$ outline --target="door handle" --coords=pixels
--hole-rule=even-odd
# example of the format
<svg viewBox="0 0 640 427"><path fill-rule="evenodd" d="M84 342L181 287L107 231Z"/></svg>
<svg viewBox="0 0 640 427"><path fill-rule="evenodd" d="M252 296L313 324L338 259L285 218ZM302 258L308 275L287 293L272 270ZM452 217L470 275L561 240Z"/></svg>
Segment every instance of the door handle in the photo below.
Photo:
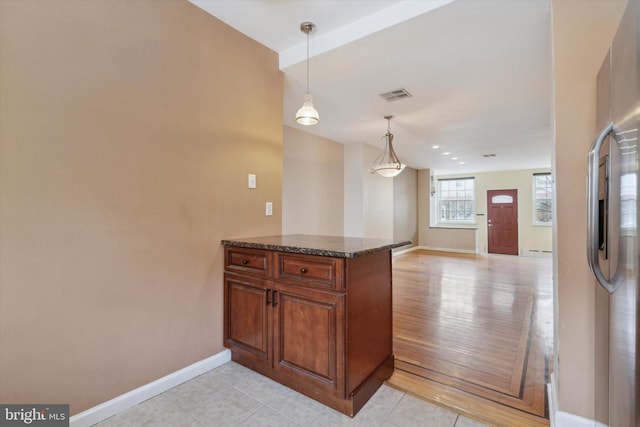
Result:
<svg viewBox="0 0 640 427"><path fill-rule="evenodd" d="M266 289L266 305L270 305L271 303L270 299L271 289Z"/></svg>
<svg viewBox="0 0 640 427"><path fill-rule="evenodd" d="M614 123L609 123L600 133L591 146L588 157L587 192L587 258L588 264L598 283L611 294L615 289L611 281L605 278L600 268L598 255L599 247L598 217L599 209L599 198L598 190L599 180L600 152L602 145L608 136L612 136L615 141Z"/></svg>
<svg viewBox="0 0 640 427"><path fill-rule="evenodd" d="M276 296L278 291L274 289L272 292L272 307L274 307L278 304Z"/></svg>

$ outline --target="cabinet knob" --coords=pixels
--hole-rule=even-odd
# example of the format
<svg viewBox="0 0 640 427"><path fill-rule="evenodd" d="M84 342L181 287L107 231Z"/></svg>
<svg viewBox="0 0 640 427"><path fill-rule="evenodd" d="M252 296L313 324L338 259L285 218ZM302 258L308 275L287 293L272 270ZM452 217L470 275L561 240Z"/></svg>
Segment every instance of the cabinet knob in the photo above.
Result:
<svg viewBox="0 0 640 427"><path fill-rule="evenodd" d="M248 261L247 259L243 259L242 262L243 265L245 265L249 262Z"/></svg>
<svg viewBox="0 0 640 427"><path fill-rule="evenodd" d="M307 273L307 269L303 267L300 269L301 274L302 273L303 274Z"/></svg>

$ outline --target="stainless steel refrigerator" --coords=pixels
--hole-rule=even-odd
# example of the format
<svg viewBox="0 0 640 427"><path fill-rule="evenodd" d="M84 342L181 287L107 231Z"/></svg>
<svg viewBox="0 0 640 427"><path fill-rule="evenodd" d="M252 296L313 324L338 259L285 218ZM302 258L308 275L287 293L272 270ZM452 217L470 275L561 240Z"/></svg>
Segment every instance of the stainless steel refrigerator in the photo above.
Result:
<svg viewBox="0 0 640 427"><path fill-rule="evenodd" d="M598 424L614 427L640 427L640 354L639 350L640 316L640 237L639 233L640 207L640 168L639 164L640 112L640 5L638 0L630 0L627 6L611 46L597 77L597 122L601 130L591 147L588 160L588 177L587 254L589 265L598 283L595 287L595 417Z"/></svg>

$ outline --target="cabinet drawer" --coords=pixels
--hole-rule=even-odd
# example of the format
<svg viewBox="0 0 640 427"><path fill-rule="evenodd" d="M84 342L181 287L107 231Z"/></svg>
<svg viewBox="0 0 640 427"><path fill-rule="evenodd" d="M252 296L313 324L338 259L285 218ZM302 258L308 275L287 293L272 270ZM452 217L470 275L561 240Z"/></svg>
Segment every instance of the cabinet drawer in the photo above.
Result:
<svg viewBox="0 0 640 427"><path fill-rule="evenodd" d="M273 272L272 252L263 250L255 249L232 247L226 247L225 252L225 270L230 271L241 272L245 274L250 274L271 277Z"/></svg>
<svg viewBox="0 0 640 427"><path fill-rule="evenodd" d="M344 290L343 281L343 266L344 260L340 258L336 258L308 255L276 253L276 279L284 281L294 282L299 285L307 285L313 287L340 291Z"/></svg>

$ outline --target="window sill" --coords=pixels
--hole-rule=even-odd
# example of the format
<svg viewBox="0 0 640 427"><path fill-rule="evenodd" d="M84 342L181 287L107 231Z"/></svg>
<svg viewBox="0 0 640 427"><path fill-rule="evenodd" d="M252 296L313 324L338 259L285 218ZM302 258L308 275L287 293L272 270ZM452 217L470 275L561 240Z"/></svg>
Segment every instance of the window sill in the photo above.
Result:
<svg viewBox="0 0 640 427"><path fill-rule="evenodd" d="M442 229L462 229L477 230L479 227L475 224L463 225L465 224L436 224L438 225L429 226L429 228Z"/></svg>

